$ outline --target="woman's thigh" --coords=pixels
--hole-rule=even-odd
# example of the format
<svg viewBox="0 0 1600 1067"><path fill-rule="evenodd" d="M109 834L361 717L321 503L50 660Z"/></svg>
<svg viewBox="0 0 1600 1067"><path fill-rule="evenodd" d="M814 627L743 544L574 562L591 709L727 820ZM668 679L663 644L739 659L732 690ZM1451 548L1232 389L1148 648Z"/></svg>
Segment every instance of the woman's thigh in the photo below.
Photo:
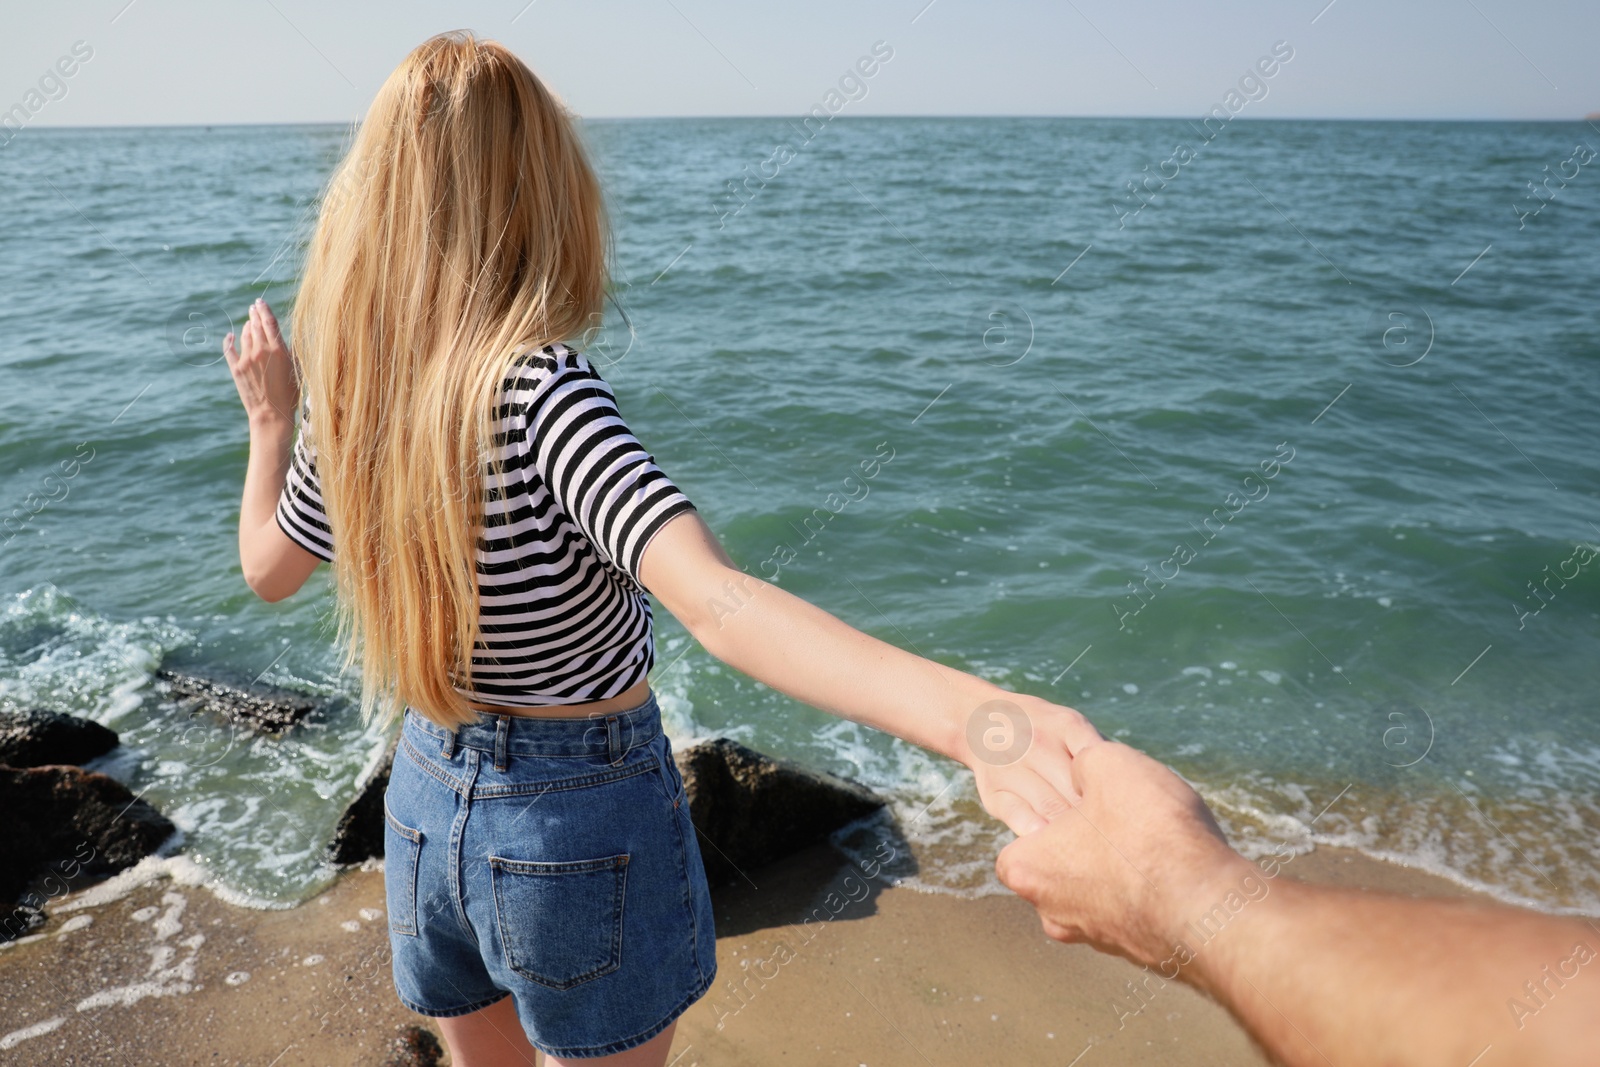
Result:
<svg viewBox="0 0 1600 1067"><path fill-rule="evenodd" d="M487 1007L465 1015L435 1019L447 1045L453 1067L537 1067L536 1051L528 1041L518 1017L513 999L508 996Z"/></svg>
<svg viewBox="0 0 1600 1067"><path fill-rule="evenodd" d="M513 1000L509 998L469 1015L436 1020L449 1048L453 1067L535 1067L537 1054L523 1032ZM596 1067L664 1067L671 1048L676 1021L643 1045L608 1056L578 1060L569 1060L547 1056L543 1060L544 1067L565 1067L569 1065L592 1065Z"/></svg>
<svg viewBox="0 0 1600 1067"><path fill-rule="evenodd" d="M670 1053L676 1025L676 1020L654 1038L644 1044L622 1052L599 1058L581 1059L566 1059L555 1057L546 1057L544 1061L545 1067L562 1067L584 1065L602 1065L606 1067L664 1067Z"/></svg>

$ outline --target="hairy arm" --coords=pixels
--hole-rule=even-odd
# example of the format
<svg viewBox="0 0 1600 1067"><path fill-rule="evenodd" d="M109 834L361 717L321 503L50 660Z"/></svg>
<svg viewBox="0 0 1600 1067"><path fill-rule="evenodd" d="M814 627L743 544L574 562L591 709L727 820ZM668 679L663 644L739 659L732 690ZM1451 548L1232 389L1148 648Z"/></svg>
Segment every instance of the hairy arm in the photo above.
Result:
<svg viewBox="0 0 1600 1067"><path fill-rule="evenodd" d="M1417 899L1305 884L1284 879L1255 912L1217 938L1215 952L1201 951L1194 963L1196 984L1224 1003L1265 1046L1294 1067L1336 1063L1385 1063L1437 1067L1592 1063L1600 1044L1600 939L1586 923L1516 909L1456 901Z"/></svg>
<svg viewBox="0 0 1600 1067"><path fill-rule="evenodd" d="M1047 933L1063 941L1083 941L1205 990L1226 1006L1276 1059L1293 1067L1378 1063L1407 1067L1488 1067L1495 1064L1577 1064L1591 1062L1600 1039L1600 938L1591 924L1508 907L1355 891L1272 878L1228 847L1202 800L1170 770L1126 745L1100 741L1078 752L1072 770L1081 798L1074 813L1008 845L996 864L1002 880L1038 908Z"/></svg>
<svg viewBox="0 0 1600 1067"><path fill-rule="evenodd" d="M975 676L933 662L858 631L827 612L736 567L697 512L675 516L650 540L639 566L642 583L714 657L801 702L884 731L967 764L977 774L979 793L987 809L1018 832L1033 828L1066 809L1065 791L1070 789L1070 748L1100 736L1076 711L1033 697L1011 693ZM1032 739L1019 758L1009 745L998 757L971 743L969 726L976 716L979 730L1015 727L1004 715L991 724L987 706L997 701L1021 714Z"/></svg>

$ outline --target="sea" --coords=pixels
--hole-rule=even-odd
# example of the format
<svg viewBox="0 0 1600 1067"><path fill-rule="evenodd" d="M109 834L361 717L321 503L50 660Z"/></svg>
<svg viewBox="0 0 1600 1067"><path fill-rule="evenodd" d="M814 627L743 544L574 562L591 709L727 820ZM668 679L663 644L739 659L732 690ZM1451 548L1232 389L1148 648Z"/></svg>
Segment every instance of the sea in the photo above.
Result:
<svg viewBox="0 0 1600 1067"><path fill-rule="evenodd" d="M836 118L826 125L779 118L586 122L615 233L614 302L604 327L581 340L639 436L743 566L899 648L1084 712L1104 731L1168 762L1200 790L1239 847L1257 857L1342 845L1551 912L1600 910L1600 126L1582 122L1233 121L1221 127L1180 119ZM303 252L348 126L26 129L0 149L0 709L42 708L88 717L119 732L122 747L97 762L181 828L177 854L220 894L258 907L289 907L330 884L326 842L386 738L360 720L332 638L327 568L282 604L261 603L243 582L235 540L248 430L219 346L259 295L291 320ZM915 859L899 869L908 885L966 895L1001 892L991 862L1010 834L980 812L968 772L951 761L793 701L716 660L659 607L654 684L676 746L722 735L881 790ZM317 696L322 709L282 738L263 738L181 711L155 679L162 667L259 681Z"/></svg>

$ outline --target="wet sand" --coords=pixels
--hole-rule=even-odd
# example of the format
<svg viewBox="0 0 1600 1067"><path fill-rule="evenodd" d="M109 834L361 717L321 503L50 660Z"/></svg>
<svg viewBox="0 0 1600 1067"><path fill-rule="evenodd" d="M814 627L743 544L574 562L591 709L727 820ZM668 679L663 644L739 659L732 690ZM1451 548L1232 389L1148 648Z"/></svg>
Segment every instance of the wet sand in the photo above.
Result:
<svg viewBox="0 0 1600 1067"><path fill-rule="evenodd" d="M1094 1067L1145 1064L1238 1065L1266 1063L1243 1032L1215 1005L1176 983L1162 987L1139 1015L1124 1018L1135 968L1081 946L1063 946L1045 938L1030 907L1009 895L966 899L867 882L831 847L816 846L716 892L719 974L714 990L682 1017L673 1047L673 1066L716 1065L1067 1064L1091 1049ZM260 912L225 903L204 888L159 877L114 900L69 911L84 893L57 901L39 935L0 951L0 1064L381 1065L402 1027L426 1022L397 1003L390 980L381 870L350 871L316 899L292 909ZM1419 893L1469 894L1440 878L1326 848L1294 860L1284 874L1308 880Z"/></svg>

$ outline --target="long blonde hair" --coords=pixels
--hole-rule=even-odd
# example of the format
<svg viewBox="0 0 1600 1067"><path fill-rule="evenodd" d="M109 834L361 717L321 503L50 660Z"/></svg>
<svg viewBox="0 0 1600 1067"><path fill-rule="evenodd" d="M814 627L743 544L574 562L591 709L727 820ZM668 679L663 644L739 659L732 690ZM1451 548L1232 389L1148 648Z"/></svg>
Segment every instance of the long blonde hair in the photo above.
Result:
<svg viewBox="0 0 1600 1067"><path fill-rule="evenodd" d="M473 649L480 636L476 560L495 397L518 354L575 336L597 322L605 294L607 235L601 193L570 115L525 64L500 44L456 31L431 38L410 53L380 89L325 195L295 306L292 341L308 409L321 491L334 538L338 628L346 668L359 667L362 679L361 715L369 723L380 707L388 723L407 705L447 728L477 716L456 685L471 687Z"/></svg>

